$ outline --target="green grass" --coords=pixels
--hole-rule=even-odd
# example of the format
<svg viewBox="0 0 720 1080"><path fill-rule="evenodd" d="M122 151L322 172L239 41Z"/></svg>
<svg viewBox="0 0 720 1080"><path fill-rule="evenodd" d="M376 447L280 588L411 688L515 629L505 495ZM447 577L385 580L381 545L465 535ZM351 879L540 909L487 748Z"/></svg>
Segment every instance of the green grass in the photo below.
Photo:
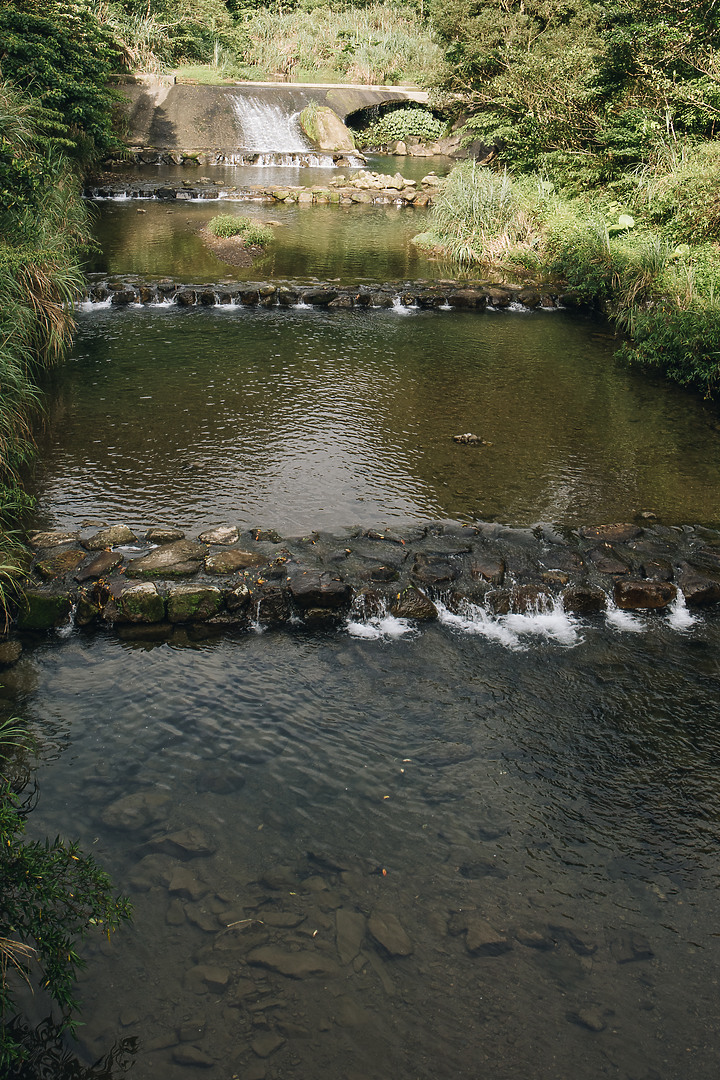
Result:
<svg viewBox="0 0 720 1080"><path fill-rule="evenodd" d="M273 240L274 234L271 228L246 217L227 214L215 216L208 224L209 231L218 238L240 237L247 245L264 246Z"/></svg>

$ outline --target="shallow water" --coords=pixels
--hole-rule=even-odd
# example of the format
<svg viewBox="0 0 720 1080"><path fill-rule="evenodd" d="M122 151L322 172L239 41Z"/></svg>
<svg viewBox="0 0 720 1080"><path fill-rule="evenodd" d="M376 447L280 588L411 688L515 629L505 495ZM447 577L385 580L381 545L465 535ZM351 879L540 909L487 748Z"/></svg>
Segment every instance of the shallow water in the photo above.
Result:
<svg viewBox="0 0 720 1080"><path fill-rule="evenodd" d="M288 536L316 528L335 530L359 523L366 527L438 518L498 520L519 526L545 521L567 526L623 520L639 512L654 513L667 524L719 522L720 461L715 411L698 399L615 362L605 326L562 313L371 311L270 310L235 307L224 309L139 308L94 310L80 317L75 351L58 378L34 481L39 504L38 524L77 528L85 518L143 527L169 521L191 531L221 522L275 528ZM485 448L454 444L453 434L474 431L494 445Z"/></svg>
<svg viewBox="0 0 720 1080"><path fill-rule="evenodd" d="M135 924L108 943L96 942L84 984L83 1050L91 1059L121 1036L139 1035L141 1045L131 1074L137 1080L191 1077L196 1070L178 1063L191 1045L217 1063L202 1074L227 1078L262 1060L251 1045L265 1032L278 1044L265 1063L268 1076L408 1077L589 1078L715 1077L718 1050L716 901L720 864L717 848L718 623L702 621L683 635L660 619L646 619L639 634L579 623L575 648L539 635L525 652L439 625L397 640L357 640L343 634L268 633L210 643L151 646L73 635L41 645L21 662L3 691L53 749L42 767L34 830L79 836L135 901ZM204 882L195 901L143 880L152 836L193 825L217 851L182 864ZM378 909L396 915L412 941L412 954L389 958L365 928L357 961L338 960L337 912L368 916ZM153 825L133 831L112 828L117 799L145 790L169 799ZM258 966L253 949L273 944L282 955L319 957L334 974L292 979ZM501 939L499 955L470 954L460 928L468 914L488 922ZM220 966L225 988L198 982L197 964Z"/></svg>

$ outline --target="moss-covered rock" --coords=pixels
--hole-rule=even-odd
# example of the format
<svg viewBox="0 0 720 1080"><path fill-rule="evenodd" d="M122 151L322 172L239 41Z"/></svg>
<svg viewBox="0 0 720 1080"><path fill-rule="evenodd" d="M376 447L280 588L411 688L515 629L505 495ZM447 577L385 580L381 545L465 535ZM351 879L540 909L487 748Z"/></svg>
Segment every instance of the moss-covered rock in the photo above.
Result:
<svg viewBox="0 0 720 1080"><path fill-rule="evenodd" d="M131 587L122 592L115 602L116 614L114 621L134 623L155 623L163 621L165 617L165 602L153 583L148 582Z"/></svg>
<svg viewBox="0 0 720 1080"><path fill-rule="evenodd" d="M17 626L19 630L47 630L59 625L66 621L70 613L72 604L69 596L60 594L53 594L36 590L27 590L24 595L24 605L18 617Z"/></svg>
<svg viewBox="0 0 720 1080"><path fill-rule="evenodd" d="M216 615L222 606L222 592L214 586L194 585L185 585L174 588L169 595L167 609L169 622L176 623L205 621Z"/></svg>

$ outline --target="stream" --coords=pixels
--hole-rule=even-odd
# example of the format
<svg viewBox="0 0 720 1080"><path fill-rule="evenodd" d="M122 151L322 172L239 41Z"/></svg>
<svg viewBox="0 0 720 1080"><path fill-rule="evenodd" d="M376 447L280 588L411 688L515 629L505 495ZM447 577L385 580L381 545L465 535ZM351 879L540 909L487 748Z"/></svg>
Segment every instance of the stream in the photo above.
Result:
<svg viewBox="0 0 720 1080"><path fill-rule="evenodd" d="M261 629L202 640L180 630L162 643L64 627L49 635L28 635L20 662L2 674L1 713L23 715L38 741L38 803L28 823L34 834L78 838L134 902L134 922L111 939L89 936L80 988L83 1024L72 1047L89 1064L121 1040L134 1039L128 1074L134 1080L321 1080L477 1080L715 1079L720 1046L718 1027L718 656L720 624L712 611L675 619L655 613L599 620L517 616L504 635L449 616L424 627L393 619L330 629ZM37 527L74 530L123 522L135 529L177 524L190 536L219 523L278 529L283 535L479 520L564 529L649 516L665 525L720 527L717 409L613 358L618 343L601 320L564 311L459 311L89 307L79 312L75 350L49 385L49 409L33 479ZM424 224L421 209L244 206L238 212L283 219L273 249L250 272L220 265L196 235L218 207L107 202L97 204L98 251L91 271L200 280L402 281L444 274L409 243ZM457 445L453 434L478 431L490 446Z"/></svg>

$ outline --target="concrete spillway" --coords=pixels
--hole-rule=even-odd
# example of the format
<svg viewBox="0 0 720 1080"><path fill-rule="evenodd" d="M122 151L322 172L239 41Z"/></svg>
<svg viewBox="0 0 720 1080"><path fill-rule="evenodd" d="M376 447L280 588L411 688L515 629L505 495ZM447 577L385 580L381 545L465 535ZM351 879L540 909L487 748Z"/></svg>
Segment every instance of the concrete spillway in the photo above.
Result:
<svg viewBox="0 0 720 1080"><path fill-rule="evenodd" d="M287 143L292 133L294 141L302 143L303 138L294 119L311 100L330 107L343 119L362 109L397 101L426 101L426 92L403 87L317 86L294 84L241 84L230 86L203 86L175 83L165 77L139 80L123 85L122 90L127 99L128 145L150 147L172 151L213 148L228 151L279 151L301 148L269 144L274 141Z"/></svg>

